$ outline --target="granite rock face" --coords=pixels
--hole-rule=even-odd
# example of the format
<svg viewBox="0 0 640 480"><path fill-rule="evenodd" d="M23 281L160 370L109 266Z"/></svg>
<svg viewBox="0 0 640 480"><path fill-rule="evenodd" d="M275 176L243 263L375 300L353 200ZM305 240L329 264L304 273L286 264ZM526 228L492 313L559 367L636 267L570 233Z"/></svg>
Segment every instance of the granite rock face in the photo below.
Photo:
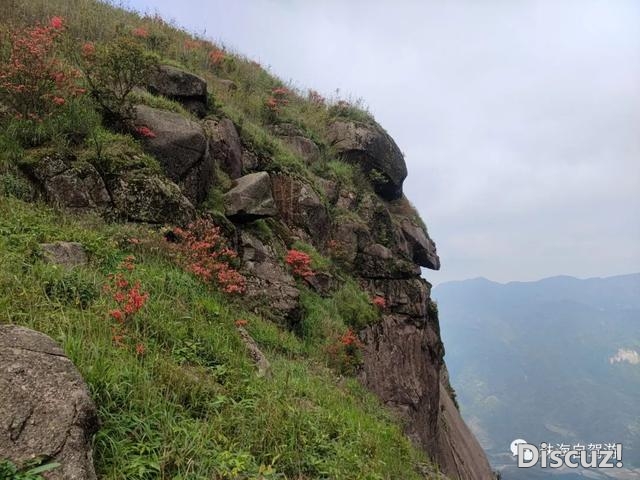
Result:
<svg viewBox="0 0 640 480"><path fill-rule="evenodd" d="M207 108L207 85L205 80L191 73L169 65L159 65L149 80L147 88L153 94L163 96L181 103L185 108L198 116L205 116Z"/></svg>
<svg viewBox="0 0 640 480"><path fill-rule="evenodd" d="M258 172L243 176L237 179L234 187L224 195L225 213L229 218L244 221L249 221L261 218L274 216L278 213L273 196L270 175L266 172Z"/></svg>
<svg viewBox="0 0 640 480"><path fill-rule="evenodd" d="M403 155L393 139L376 123L366 124L359 122L338 120L329 126L329 141L331 145L344 159L360 166L372 179L376 192L382 197L388 200L393 200L402 197L402 186L407 174L407 170Z"/></svg>
<svg viewBox="0 0 640 480"><path fill-rule="evenodd" d="M0 325L0 424L0 458L9 459L18 465L36 457L50 458L61 466L47 473L48 480L96 480L92 459L91 437L97 428L97 413L86 385L76 368L56 343L46 335L21 327L10 325Z"/></svg>
<svg viewBox="0 0 640 480"><path fill-rule="evenodd" d="M143 139L143 146L146 152L154 156L161 165L168 178L182 187L185 194L190 201L196 204L203 201L214 182L214 162L209 150L209 142L203 126L199 123L183 116L178 113L153 108L145 105L138 105L134 107L135 118L134 122L136 128L148 128L153 134Z"/></svg>

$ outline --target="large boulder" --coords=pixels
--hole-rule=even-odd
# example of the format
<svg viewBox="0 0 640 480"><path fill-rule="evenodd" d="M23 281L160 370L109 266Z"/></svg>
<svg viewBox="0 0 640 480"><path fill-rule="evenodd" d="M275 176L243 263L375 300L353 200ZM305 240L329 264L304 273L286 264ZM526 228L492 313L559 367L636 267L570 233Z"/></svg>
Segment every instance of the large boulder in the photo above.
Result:
<svg viewBox="0 0 640 480"><path fill-rule="evenodd" d="M290 228L299 230L307 235L309 240L317 246L321 245L324 240L329 233L329 218L327 209L319 196L310 185L295 178L287 175L272 175L273 194L280 216Z"/></svg>
<svg viewBox="0 0 640 480"><path fill-rule="evenodd" d="M10 325L0 325L0 416L0 459L8 459L19 465L37 457L49 458L60 466L46 474L48 480L95 480L96 476L92 460L91 437L97 429L97 415L87 387L80 374L58 345L46 335L21 327Z"/></svg>
<svg viewBox="0 0 640 480"><path fill-rule="evenodd" d="M243 176L237 179L233 188L224 194L223 198L225 207L225 212L228 217L234 220L244 222L266 217L275 216L278 212L273 196L270 175L266 172L258 172Z"/></svg>
<svg viewBox="0 0 640 480"><path fill-rule="evenodd" d="M330 124L328 132L328 139L331 145L345 160L358 164L368 174L377 193L382 197L388 200L393 200L401 197L403 182L407 175L407 170L403 155L393 139L378 125L374 123L368 124L352 121L339 120Z"/></svg>
<svg viewBox="0 0 640 480"><path fill-rule="evenodd" d="M23 167L42 189L47 202L53 205L78 212L98 211L102 212L110 206L111 199L104 182L97 170L91 164L84 162L78 162L75 158L67 157L57 154L43 156L38 162L23 165Z"/></svg>
<svg viewBox="0 0 640 480"><path fill-rule="evenodd" d="M143 148L158 160L167 176L173 181L183 186L186 196L194 203L199 203L205 198L211 186L215 180L214 175L213 160L209 151L209 143L203 127L198 123L177 113L153 108L143 105L135 105L134 110L135 118L134 123L137 128L147 127L151 132L143 138Z"/></svg>
<svg viewBox="0 0 640 480"><path fill-rule="evenodd" d="M408 219L403 219L400 224L402 232L407 242L407 246L414 262L423 267L435 270L439 270L440 266L440 260L436 250L435 242L429 237L425 229L421 226L417 225Z"/></svg>
<svg viewBox="0 0 640 480"><path fill-rule="evenodd" d="M201 117L205 115L207 110L207 84L205 80L193 74L169 65L159 65L156 71L154 71L149 80L146 88L152 93L164 96L180 103L187 109L193 113Z"/></svg>
<svg viewBox="0 0 640 480"><path fill-rule="evenodd" d="M184 225L189 223L195 216L195 209L176 184L158 175L150 175L139 172L129 172L112 179L109 184L112 195L114 206L121 216L129 220L157 224L168 224Z"/></svg>
<svg viewBox="0 0 640 480"><path fill-rule="evenodd" d="M233 122L230 119L225 118L221 119L208 119L204 121L204 127L209 137L209 142L211 155L223 171L228 174L230 178L234 179L238 178L242 175L243 167L243 153L240 138Z"/></svg>

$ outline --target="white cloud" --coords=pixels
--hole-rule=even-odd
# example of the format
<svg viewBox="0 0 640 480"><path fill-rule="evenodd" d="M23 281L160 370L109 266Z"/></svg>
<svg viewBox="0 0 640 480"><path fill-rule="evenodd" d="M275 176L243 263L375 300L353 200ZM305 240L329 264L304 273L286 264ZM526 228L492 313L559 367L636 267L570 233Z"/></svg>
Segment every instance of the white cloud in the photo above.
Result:
<svg viewBox="0 0 640 480"><path fill-rule="evenodd" d="M626 349L620 348L615 355L609 358L609 362L612 364L625 362L632 365L636 365L640 364L640 355L636 350Z"/></svg>

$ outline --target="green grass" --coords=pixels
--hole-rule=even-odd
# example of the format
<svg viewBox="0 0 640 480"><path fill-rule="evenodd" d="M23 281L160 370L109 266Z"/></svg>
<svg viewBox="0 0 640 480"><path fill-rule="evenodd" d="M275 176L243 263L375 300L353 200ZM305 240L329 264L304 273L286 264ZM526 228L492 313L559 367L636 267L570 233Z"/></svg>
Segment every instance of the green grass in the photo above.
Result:
<svg viewBox="0 0 640 480"><path fill-rule="evenodd" d="M410 445L394 419L354 379L342 378L327 367L320 345L333 327L337 333L345 327L343 303L352 301L353 290L327 300L308 293L306 323L313 328L317 342L300 337L242 309L241 302L211 290L173 264L164 250L158 233L141 226L107 224L95 217L76 218L9 198L0 198L0 314L3 323L14 323L39 330L57 339L85 377L99 410L101 428L94 440L95 463L101 479L212 479L266 478L405 479L420 478L414 470L423 459ZM112 305L102 289L108 275L129 254L135 255L137 266L132 274L151 297L129 328L129 335L146 346L146 354L140 358L131 348L116 348L112 342L108 312ZM81 241L90 252L90 265L68 272L43 262L37 244L55 240ZM235 319L248 319L247 327L272 363L272 378L259 378L236 332ZM133 236L144 241L141 245L132 245L125 240Z"/></svg>

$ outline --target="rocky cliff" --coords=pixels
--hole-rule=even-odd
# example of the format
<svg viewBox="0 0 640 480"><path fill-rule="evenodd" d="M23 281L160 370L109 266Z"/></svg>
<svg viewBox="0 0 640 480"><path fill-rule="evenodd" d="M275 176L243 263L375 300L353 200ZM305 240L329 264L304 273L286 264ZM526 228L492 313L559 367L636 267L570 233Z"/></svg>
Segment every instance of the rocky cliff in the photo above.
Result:
<svg viewBox="0 0 640 480"><path fill-rule="evenodd" d="M87 1L87 12L57 1L37 7L28 2L12 2L10 26L23 25L0 54L5 70L0 88L0 191L30 201L43 201L66 213L99 215L108 221L143 224L164 232L163 246L151 245L149 256L162 252L179 265L181 255L165 245L180 242L180 227L204 216L210 229L220 231L242 283L233 287L244 296L234 312L251 312L281 333L298 338L321 336L316 363L332 372L352 376L379 398L411 439L448 477L469 480L493 478L484 453L460 417L447 376L436 305L430 300L430 285L421 275L421 267L438 270L441 262L423 220L402 192L408 171L402 153L392 138L369 114L343 101L328 102L316 92L293 92L253 61L229 54L206 40L194 38L155 17L141 17L100 2ZM340 322L320 332L310 332L313 303L337 304L337 297L352 296L354 304L339 311ZM239 335L263 377L270 375L271 365L242 319L237 322ZM32 243L6 257L35 263L51 254L42 244L27 255ZM50 232L36 236L58 248L63 244L84 252L79 268L90 268L82 246ZM70 429L83 422L91 427L77 437L85 443L94 426L92 408L81 418L70 417ZM188 370L200 351L181 354L173 368ZM145 326L144 333L162 349L173 343ZM336 343L347 352L347 365L331 365ZM51 91L36 98L24 84L44 82ZM46 57L44 77L22 66ZM73 304L82 310L100 295L82 286L87 297ZM28 351L0 344L0 354L27 356ZM289 473L327 475L320 470L303 470L292 460ZM84 399L87 395L74 369L68 375ZM180 458L157 467L179 471ZM20 227L2 227L10 235L20 235ZM58 348L52 360L69 363ZM60 459L60 450L42 448L50 456ZM11 438L21 458L29 453ZM59 405L60 419L69 417L64 405ZM144 355L144 346L136 352L135 363ZM75 24L59 15L63 9ZM49 301L51 295L48 284L43 287ZM398 437L413 451L395 426ZM174 358L156 372L165 371ZM99 14L102 21L90 23ZM214 363L200 359L209 368Z"/></svg>
<svg viewBox="0 0 640 480"><path fill-rule="evenodd" d="M300 319L300 287L280 259L282 251L297 242L310 244L337 264L339 275L317 273L305 278L305 287L327 296L347 277L353 277L372 298L377 298L383 312L380 319L357 332L362 345L362 363L357 372L360 381L403 418L408 436L426 451L450 478L476 480L493 478L482 449L464 423L452 399L443 358L445 352L440 338L437 309L430 299L430 284L421 277L421 267L440 269L436 248L417 212L403 195L402 184L408 172L401 151L386 131L371 119L355 120L338 116L330 121L320 140L292 124L274 122L269 128L277 142L305 163L302 169L274 168L272 159L239 133L242 127L207 107L207 84L203 79L174 67L161 66L147 86L148 91L178 101L194 114L189 116L144 105L135 105L134 126L154 132L142 139L144 152L159 161L160 172L130 160L126 168L103 170L70 154L47 153L26 163L20 168L33 185L33 195L63 208L79 212L96 211L111 218L159 224L185 224L193 219L214 190L222 196L216 218L240 253L248 286L247 297L258 310L268 304L270 317L294 330ZM348 174L330 175L326 163L338 161ZM255 226L261 221L269 226L270 236L260 235Z"/></svg>

